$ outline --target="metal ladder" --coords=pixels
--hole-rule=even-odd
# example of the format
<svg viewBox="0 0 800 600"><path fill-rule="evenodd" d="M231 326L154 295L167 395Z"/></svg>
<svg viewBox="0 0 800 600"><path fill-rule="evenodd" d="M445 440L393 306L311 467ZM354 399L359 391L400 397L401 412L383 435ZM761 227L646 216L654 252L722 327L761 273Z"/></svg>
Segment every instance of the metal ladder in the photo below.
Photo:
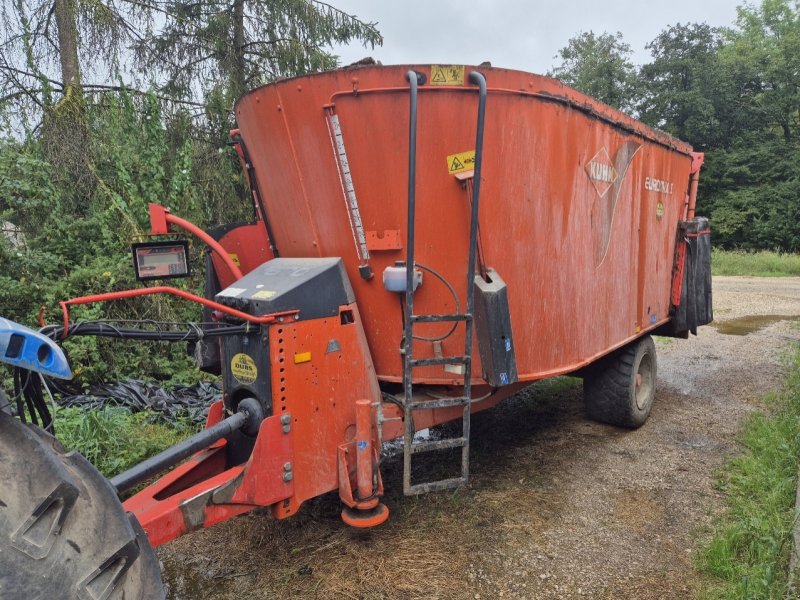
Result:
<svg viewBox="0 0 800 600"><path fill-rule="evenodd" d="M404 371L403 378L404 400L404 455L403 488L406 496L455 488L467 484L469 477L469 453L470 431L474 293L474 277L477 249L478 217L485 109L487 92L484 75L476 71L469 72L469 80L479 87L479 97L471 210L469 251L466 278L467 304L465 313L429 315L415 315L413 301L414 287L415 217L417 98L421 75L410 69L406 74L410 87L408 203L405 308L404 312L405 324L403 350ZM413 357L413 330L417 323L465 322L465 346L463 355L434 357L417 359ZM413 370L418 367L451 364L463 365L463 393L459 396L415 401L413 393ZM462 406L462 432L460 437L415 442L414 411L422 409L444 408ZM444 450L461 447L461 474L457 477L412 484L412 457L420 453Z"/></svg>

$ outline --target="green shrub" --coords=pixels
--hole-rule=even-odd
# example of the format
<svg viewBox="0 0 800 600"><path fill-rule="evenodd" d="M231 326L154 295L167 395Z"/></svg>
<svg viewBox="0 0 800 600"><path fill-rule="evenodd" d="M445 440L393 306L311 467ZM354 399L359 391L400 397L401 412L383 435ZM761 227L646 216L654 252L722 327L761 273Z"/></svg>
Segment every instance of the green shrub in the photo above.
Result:
<svg viewBox="0 0 800 600"><path fill-rule="evenodd" d="M123 407L107 407L96 411L85 411L78 408L58 408L55 420L56 436L67 449L78 451L98 468L106 477L111 477L173 445L199 430L200 426L184 420L174 424L165 423L156 413L146 411L134 413Z"/></svg>

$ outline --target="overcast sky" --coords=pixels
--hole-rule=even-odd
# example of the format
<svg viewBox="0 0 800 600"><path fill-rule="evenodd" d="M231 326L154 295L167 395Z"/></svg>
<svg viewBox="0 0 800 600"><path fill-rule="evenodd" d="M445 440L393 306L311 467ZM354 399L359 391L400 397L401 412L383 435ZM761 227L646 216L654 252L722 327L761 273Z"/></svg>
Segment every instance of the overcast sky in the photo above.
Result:
<svg viewBox="0 0 800 600"><path fill-rule="evenodd" d="M678 23L705 22L713 26L730 26L736 20L736 7L743 2L735 0L542 0L534 1L508 0L330 0L335 7L377 25L384 38L384 46L371 50L355 44L333 48L345 65L370 55L384 64L432 63L437 64L477 64L488 60L495 66L545 74L556 62L555 56L571 37L582 31L621 33L634 52L633 61L637 64L647 63L650 57L644 46L667 27Z"/></svg>

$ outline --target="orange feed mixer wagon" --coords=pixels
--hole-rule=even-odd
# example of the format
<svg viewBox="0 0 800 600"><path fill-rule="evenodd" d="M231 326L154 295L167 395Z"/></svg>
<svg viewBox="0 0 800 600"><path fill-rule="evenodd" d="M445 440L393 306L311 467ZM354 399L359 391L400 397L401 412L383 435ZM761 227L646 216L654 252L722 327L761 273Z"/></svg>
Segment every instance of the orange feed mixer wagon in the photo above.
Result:
<svg viewBox="0 0 800 600"><path fill-rule="evenodd" d="M490 407L534 380L568 374L583 377L588 415L609 423L634 429L646 421L656 390L656 356L651 334L684 337L711 320L709 222L693 213L703 156L681 142L553 80L527 73L496 68L431 65L350 68L285 80L258 88L237 101L233 142L245 168L255 214L254 222L204 232L158 205L150 206L153 234L190 230L211 247L206 296L207 334L227 329L216 344L206 343L205 367L221 371L224 397L210 409L207 429L182 445L110 480L118 490L128 489L184 458L189 460L124 502L155 545L264 505L278 518L288 517L310 498L338 489L346 523L366 528L387 520L379 460L382 442L402 438L406 495L452 488L468 482L470 414ZM182 273L182 250L164 242L134 249L139 275L156 279ZM167 286L68 300L64 308L72 305L156 292L191 295ZM426 478L418 465L444 455L455 458L452 473ZM461 425L452 437L419 437L414 432L450 421Z"/></svg>

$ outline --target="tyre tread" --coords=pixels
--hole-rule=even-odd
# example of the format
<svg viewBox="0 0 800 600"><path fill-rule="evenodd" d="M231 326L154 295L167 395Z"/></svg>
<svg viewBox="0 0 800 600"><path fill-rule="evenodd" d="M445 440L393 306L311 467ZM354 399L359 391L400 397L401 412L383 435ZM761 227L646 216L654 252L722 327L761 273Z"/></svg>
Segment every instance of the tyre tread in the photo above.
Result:
<svg viewBox="0 0 800 600"><path fill-rule="evenodd" d="M656 359L655 346L649 334L637 340L598 361L598 368L592 370L590 375L584 378L584 395L587 412L592 419L620 427L637 428L647 420L652 404L652 396L645 409L639 409L635 402L633 381L639 364L645 353L651 356L654 379L656 374Z"/></svg>

